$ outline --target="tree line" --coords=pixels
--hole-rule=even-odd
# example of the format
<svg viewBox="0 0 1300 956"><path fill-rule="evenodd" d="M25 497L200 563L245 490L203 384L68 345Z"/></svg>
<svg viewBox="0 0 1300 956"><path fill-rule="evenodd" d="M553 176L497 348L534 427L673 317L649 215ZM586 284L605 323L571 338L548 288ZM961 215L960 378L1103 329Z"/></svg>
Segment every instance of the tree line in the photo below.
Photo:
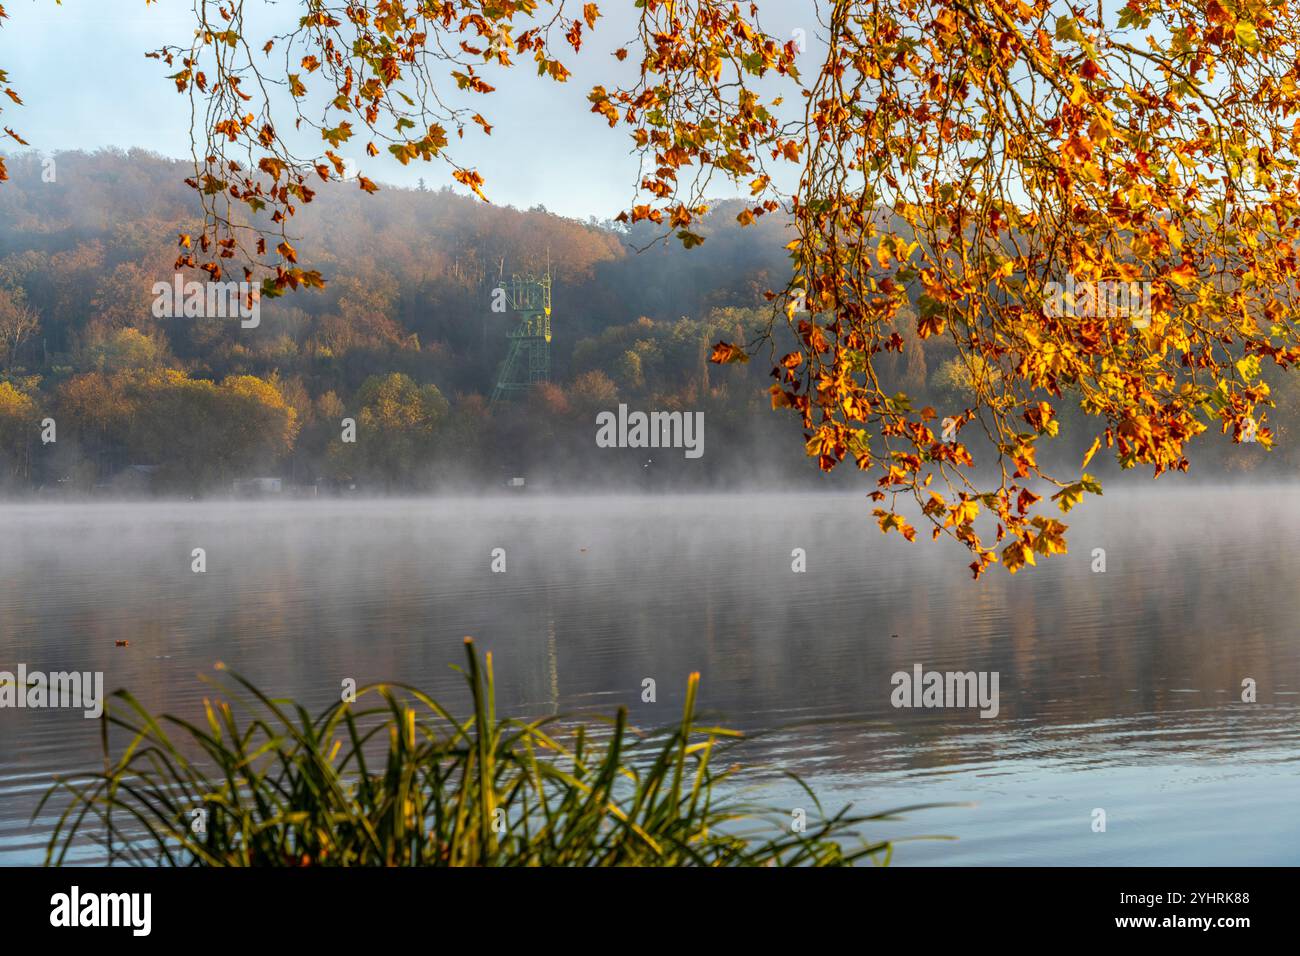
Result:
<svg viewBox="0 0 1300 956"><path fill-rule="evenodd" d="M137 150L56 154L53 167L33 153L9 157L10 180L0 195L0 481L7 493L109 490L133 465L147 470L150 490L198 495L228 490L236 478L273 474L293 484L392 492L492 486L520 474L557 486L852 483L852 475L819 476L801 452L798 422L772 413L770 363L711 364L712 346L721 340L763 343L785 266L786 222L771 215L742 230L725 202L697 226L705 241L692 250L658 242L654 223L581 222L547 212L488 206L447 190L385 188L373 196L331 186L295 222L331 279L326 288L263 301L257 328L220 318L155 317L152 288L175 274L168 238L193 229L199 211L183 182L186 165ZM548 269L554 277L553 379L522 400L490 407L487 399L506 349L510 316L490 311L491 293L503 277ZM971 370L943 338L921 339L910 309L895 321L900 345L877 360L882 381L942 416L959 414L973 388ZM709 449L702 459L595 448L595 414L623 402L645 410L704 411ZM1295 463L1285 439L1300 403L1300 393L1285 377L1275 385L1280 452L1223 445L1208 470L1288 469ZM1088 443L1080 415L1078 441L1060 444L1061 454L1075 455ZM1067 408L1060 421L1067 436L1074 421Z"/></svg>

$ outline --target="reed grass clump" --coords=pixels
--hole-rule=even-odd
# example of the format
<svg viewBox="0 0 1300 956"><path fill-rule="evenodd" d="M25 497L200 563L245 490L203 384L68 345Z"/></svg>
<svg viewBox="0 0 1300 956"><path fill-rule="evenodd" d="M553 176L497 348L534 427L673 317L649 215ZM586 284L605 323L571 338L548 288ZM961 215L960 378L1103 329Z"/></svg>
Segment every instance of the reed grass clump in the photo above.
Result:
<svg viewBox="0 0 1300 956"><path fill-rule="evenodd" d="M355 703L339 702L313 718L301 705L270 698L246 679L232 674L240 714L225 696L205 703L206 727L172 716L154 717L127 691L116 691L102 720L104 771L56 781L40 802L67 799L47 847L46 864L61 865L80 838L100 840L113 863L172 866L671 866L848 865L860 861L888 863L893 842L863 839L857 828L915 807L858 817L845 810L827 817L807 787L810 807L805 830L792 830L790 809L760 808L720 794L719 786L739 771L714 767L721 747L742 735L732 730L695 724L698 675L691 675L680 725L646 734L629 727L625 708L596 726L568 727L555 716L533 721L496 717L491 653L481 658L468 638L465 674L474 713L460 720L418 689L396 683L359 688ZM110 753L109 726L126 732L130 741L117 756Z"/></svg>

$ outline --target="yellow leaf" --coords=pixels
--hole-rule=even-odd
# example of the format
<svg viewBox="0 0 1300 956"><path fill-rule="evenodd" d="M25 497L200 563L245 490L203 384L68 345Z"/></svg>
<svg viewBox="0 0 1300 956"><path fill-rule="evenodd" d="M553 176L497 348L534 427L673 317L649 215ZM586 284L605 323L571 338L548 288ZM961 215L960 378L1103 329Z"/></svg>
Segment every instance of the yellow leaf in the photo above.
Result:
<svg viewBox="0 0 1300 956"><path fill-rule="evenodd" d="M1086 468L1093 457L1099 448L1100 444L1100 437L1097 437L1083 458L1081 468Z"/></svg>
<svg viewBox="0 0 1300 956"><path fill-rule="evenodd" d="M1185 287L1195 280L1197 273L1195 268L1192 264L1184 262L1183 264L1172 270L1166 275L1168 279L1181 287Z"/></svg>
<svg viewBox="0 0 1300 956"><path fill-rule="evenodd" d="M1072 105L1079 106L1089 101L1089 94L1077 76L1070 77L1072 86L1072 90L1070 94L1070 101Z"/></svg>

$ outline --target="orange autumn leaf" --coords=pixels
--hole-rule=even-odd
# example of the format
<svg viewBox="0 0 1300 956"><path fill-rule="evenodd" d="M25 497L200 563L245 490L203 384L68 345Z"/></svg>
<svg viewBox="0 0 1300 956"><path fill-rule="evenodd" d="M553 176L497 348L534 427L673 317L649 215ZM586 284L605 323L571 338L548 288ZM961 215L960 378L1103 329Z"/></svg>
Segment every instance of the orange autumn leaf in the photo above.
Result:
<svg viewBox="0 0 1300 956"><path fill-rule="evenodd" d="M481 187L484 181L481 175L474 171L462 169L457 169L452 173L453 179L467 186L484 202L488 202L486 195L482 191Z"/></svg>
<svg viewBox="0 0 1300 956"><path fill-rule="evenodd" d="M709 361L716 364L745 363L749 362L749 357L745 350L739 347L719 340L713 347Z"/></svg>

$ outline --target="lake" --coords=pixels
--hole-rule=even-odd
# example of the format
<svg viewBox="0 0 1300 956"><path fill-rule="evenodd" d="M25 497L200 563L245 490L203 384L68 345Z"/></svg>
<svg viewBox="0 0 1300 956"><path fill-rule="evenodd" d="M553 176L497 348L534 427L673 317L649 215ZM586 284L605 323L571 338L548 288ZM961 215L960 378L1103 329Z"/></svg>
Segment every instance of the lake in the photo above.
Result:
<svg viewBox="0 0 1300 956"><path fill-rule="evenodd" d="M460 707L464 635L495 655L500 711L532 716L629 707L633 723L655 727L676 719L691 670L702 674L701 704L711 720L746 731L744 762L804 774L828 806L873 810L925 802L971 803L872 825L872 837L945 834L959 839L899 843L894 865L1300 864L1300 491L1282 487L1187 487L1162 481L1141 491L1108 493L1068 515L1070 551L1011 577L998 566L972 582L961 547L881 536L864 495L718 495L283 502L0 505L0 671L104 671L107 689L129 688L150 708L196 717L215 661L317 710L338 699L342 680L412 682ZM100 765L98 724L73 711L0 709L0 864L40 862L52 820L30 816L53 775ZM892 674L927 670L998 673L999 713L985 720L975 708L895 708ZM776 807L804 807L808 799L772 773L760 794ZM191 571L193 549L205 549L206 572ZM505 573L491 572L495 548L505 549ZM1245 679L1257 682L1256 702L1241 701ZM806 552L806 572L791 571L796 547ZM656 702L641 700L646 678L656 681ZM1106 571L1093 571L1095 548L1105 549ZM1093 832L1097 809L1106 811L1106 831Z"/></svg>

